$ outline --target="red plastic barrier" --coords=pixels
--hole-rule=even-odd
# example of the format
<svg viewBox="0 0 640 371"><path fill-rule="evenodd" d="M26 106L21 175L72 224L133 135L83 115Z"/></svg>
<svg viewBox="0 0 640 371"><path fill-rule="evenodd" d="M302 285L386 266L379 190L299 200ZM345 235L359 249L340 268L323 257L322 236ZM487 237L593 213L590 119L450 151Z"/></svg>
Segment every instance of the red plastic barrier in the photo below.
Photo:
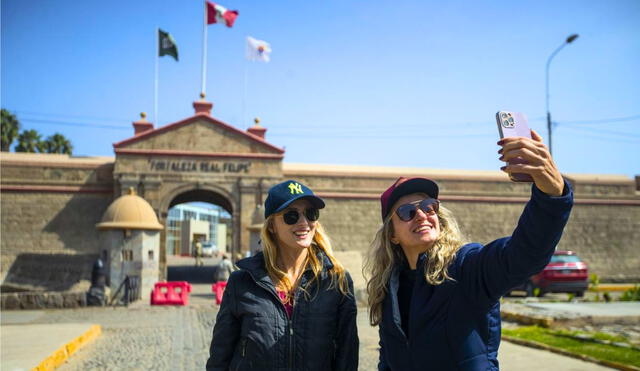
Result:
<svg viewBox="0 0 640 371"><path fill-rule="evenodd" d="M189 298L189 294L191 291L191 285L185 281L175 281L173 282L160 282L156 283L151 294L151 305L182 305L180 306L188 305Z"/></svg>
<svg viewBox="0 0 640 371"><path fill-rule="evenodd" d="M222 299L224 293L224 289L225 289L227 285L227 281L220 281L215 284L212 285L212 290L215 294L216 298L216 304L220 306Z"/></svg>

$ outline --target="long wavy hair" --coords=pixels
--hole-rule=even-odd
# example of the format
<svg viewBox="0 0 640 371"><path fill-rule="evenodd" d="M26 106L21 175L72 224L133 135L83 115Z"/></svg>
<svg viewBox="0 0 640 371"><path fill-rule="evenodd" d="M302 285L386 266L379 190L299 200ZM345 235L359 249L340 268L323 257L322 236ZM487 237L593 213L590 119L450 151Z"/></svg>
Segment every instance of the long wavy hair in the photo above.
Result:
<svg viewBox="0 0 640 371"><path fill-rule="evenodd" d="M329 289L337 287L343 295L349 295L349 287L345 269L339 261L335 258L329 237L320 223L316 221L316 230L304 264L303 271L310 267L314 277L310 280L309 285L318 279L323 269L323 261L316 256L319 251L323 252L329 259L334 267L328 271L330 278ZM263 251L266 270L276 285L284 288L287 293L291 293L295 282L291 282L284 271L277 264L278 249L277 240L272 232L274 219L279 214L273 214L266 219L261 230L261 239L263 247ZM309 293L303 288L305 295Z"/></svg>
<svg viewBox="0 0 640 371"><path fill-rule="evenodd" d="M392 213L388 214L377 233L365 258L363 272L367 282L368 303L370 324L374 326L380 323L382 316L382 307L383 301L388 291L388 285L392 270L406 259L403 251L400 245L390 242L393 235ZM428 252L427 259L424 270L424 278L429 284L438 285L452 279L448 273L448 267L454 260L458 249L464 245L464 239L451 212L441 205L437 214L440 226L440 233L435 243Z"/></svg>

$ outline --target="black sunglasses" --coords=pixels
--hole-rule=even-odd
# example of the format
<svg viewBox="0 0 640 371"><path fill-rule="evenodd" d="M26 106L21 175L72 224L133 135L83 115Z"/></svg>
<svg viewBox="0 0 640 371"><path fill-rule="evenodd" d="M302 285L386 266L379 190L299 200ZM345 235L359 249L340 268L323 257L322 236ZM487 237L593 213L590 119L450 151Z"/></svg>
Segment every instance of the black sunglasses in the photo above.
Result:
<svg viewBox="0 0 640 371"><path fill-rule="evenodd" d="M418 208L423 211L427 215L431 215L438 212L439 206L439 201L436 199L429 198L418 202L414 203L403 204L396 209L396 213L401 220L405 222L411 221L416 216Z"/></svg>
<svg viewBox="0 0 640 371"><path fill-rule="evenodd" d="M284 222L289 225L293 225L297 223L300 217L300 213L294 209L286 212L283 215ZM309 208L303 211L304 215L309 222L316 222L319 218L319 209L315 208Z"/></svg>

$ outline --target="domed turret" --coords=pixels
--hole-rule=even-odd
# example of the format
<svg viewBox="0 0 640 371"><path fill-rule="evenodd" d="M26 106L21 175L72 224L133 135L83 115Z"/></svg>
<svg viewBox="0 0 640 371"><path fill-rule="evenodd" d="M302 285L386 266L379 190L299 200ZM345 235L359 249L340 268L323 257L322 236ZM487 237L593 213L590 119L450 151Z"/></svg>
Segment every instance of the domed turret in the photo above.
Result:
<svg viewBox="0 0 640 371"><path fill-rule="evenodd" d="M164 227L159 223L156 215L149 203L141 197L137 196L133 188L129 188L129 193L120 197L113 201L104 214L100 223L95 226L100 230L108 229L141 230L160 230Z"/></svg>

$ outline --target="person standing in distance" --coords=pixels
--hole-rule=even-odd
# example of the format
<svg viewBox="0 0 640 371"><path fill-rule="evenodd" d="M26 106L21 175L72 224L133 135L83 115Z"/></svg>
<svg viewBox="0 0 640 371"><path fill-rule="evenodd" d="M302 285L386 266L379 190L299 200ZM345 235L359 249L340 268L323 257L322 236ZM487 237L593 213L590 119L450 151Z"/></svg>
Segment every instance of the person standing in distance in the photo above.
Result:
<svg viewBox="0 0 640 371"><path fill-rule="evenodd" d="M501 160L508 161L515 157L524 158L529 164L507 165L501 169L508 173L526 173L533 177L531 196L512 235L495 240L484 246L478 243L464 244L455 220L450 211L440 205L438 185L427 178L400 178L381 195L381 214L383 223L376 235L365 264L368 280L367 284L370 324L379 326L380 348L378 369L398 371L425 370L499 370L497 357L501 334L499 299L510 290L544 268L550 260L568 219L573 202L572 190L562 177L538 133L531 131L533 139L518 137L499 140ZM487 224L503 222L486 218Z"/></svg>
<svg viewBox="0 0 640 371"><path fill-rule="evenodd" d="M203 266L204 264L202 259L203 253L201 238L198 238L195 243L195 266Z"/></svg>
<svg viewBox="0 0 640 371"><path fill-rule="evenodd" d="M301 182L289 180L270 188L265 204L265 220L261 232L263 251L237 262L238 270L230 275L214 327L209 358L206 365L206 370L357 370L359 343L356 324L357 310L351 277L334 256L328 237L318 220L320 211L326 204Z"/></svg>

